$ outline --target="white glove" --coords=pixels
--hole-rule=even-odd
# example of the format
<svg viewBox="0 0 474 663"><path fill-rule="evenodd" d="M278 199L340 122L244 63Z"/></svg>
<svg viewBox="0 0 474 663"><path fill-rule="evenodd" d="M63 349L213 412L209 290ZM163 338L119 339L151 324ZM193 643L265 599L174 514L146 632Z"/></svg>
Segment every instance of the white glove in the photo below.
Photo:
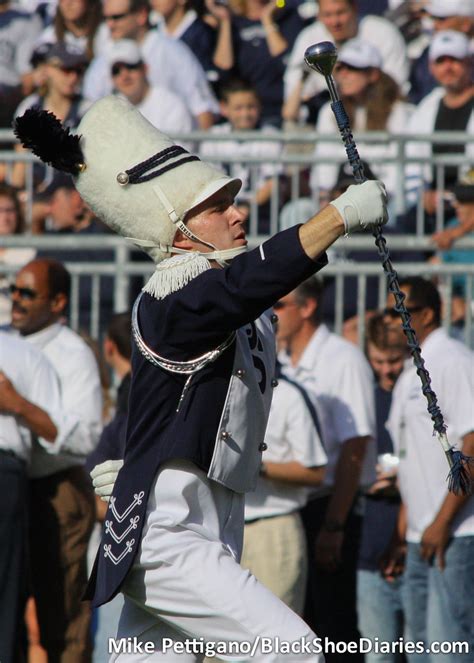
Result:
<svg viewBox="0 0 474 663"><path fill-rule="evenodd" d="M355 231L363 229L369 229L377 225L382 225L386 223L388 219L387 206L387 196L384 184L376 180L370 180L361 184L348 186L348 190L330 203L337 209L344 221L346 234Z"/></svg>
<svg viewBox="0 0 474 663"><path fill-rule="evenodd" d="M103 501L108 502L112 493L117 476L124 463L123 460L107 460L100 464L95 466L90 473L95 492Z"/></svg>

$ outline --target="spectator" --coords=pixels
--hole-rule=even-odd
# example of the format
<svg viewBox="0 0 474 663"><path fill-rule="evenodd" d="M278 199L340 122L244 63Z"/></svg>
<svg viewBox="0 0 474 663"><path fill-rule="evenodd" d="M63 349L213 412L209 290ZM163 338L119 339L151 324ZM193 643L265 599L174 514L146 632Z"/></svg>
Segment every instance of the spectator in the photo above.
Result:
<svg viewBox="0 0 474 663"><path fill-rule="evenodd" d="M70 181L67 186L60 186L52 193L51 197L34 205L34 214L38 225L42 216L45 233L52 235L75 235L80 238L109 233L108 228L95 217ZM74 327L86 333L91 333L98 338L113 311L114 296L113 277L105 275L100 276L97 293L94 297L93 277L88 273L80 275L77 285L77 317L74 321ZM98 241L98 246L92 249L78 247L42 250L38 251L38 257L55 259L65 263L81 263L92 266L96 263L111 263L114 259L113 249L101 248Z"/></svg>
<svg viewBox="0 0 474 663"><path fill-rule="evenodd" d="M44 62L42 66L44 75L44 88L24 99L17 109L15 115L22 115L29 108L36 106L52 112L69 128L77 127L82 116L89 105L80 94L80 85L87 63L87 59L83 51L78 50L76 46L64 42L62 43L52 44L44 56ZM55 177L55 182L65 179L57 174L49 175L45 168L39 164L35 164L34 175L36 186L44 189L51 184L51 179ZM25 184L25 164L19 163L14 166L12 177L12 183L19 188L23 188ZM23 151L20 145L16 145L16 151Z"/></svg>
<svg viewBox="0 0 474 663"><path fill-rule="evenodd" d="M393 443L385 427L390 407L393 388L403 368L407 350L407 346L401 329L389 330L385 324L383 314L375 314L368 322L366 342L366 353L375 377L374 391L375 397L377 457L377 481L367 490L358 561L357 580L357 601L358 625L362 636L373 641L396 642L403 634L402 586L400 578L383 578L380 572L380 561L392 540L397 521L400 499L396 484L396 470L398 459L393 453ZM365 655L365 663L398 663L403 660L400 654L370 652Z"/></svg>
<svg viewBox="0 0 474 663"><path fill-rule="evenodd" d="M437 256L433 257L431 261L436 262L460 264L474 263L474 250L452 247L453 242L465 236L474 237L474 169L469 174L458 183L453 192L455 198L454 203L455 216L446 224L446 229L433 235L432 240L439 249ZM469 300L466 290L466 277L462 275L455 275L452 279L451 320L453 325L452 334L460 339L464 332L467 309L472 304ZM468 344L471 339L465 339Z"/></svg>
<svg viewBox="0 0 474 663"><path fill-rule="evenodd" d="M322 434L329 459L323 485L302 511L310 554L315 550L315 559L309 559L310 582L304 618L322 638L327 637L334 642L347 642L358 640L356 608L356 566L361 523L359 490L372 484L375 478L375 447L373 438L375 422L371 369L362 352L352 344L333 334L319 320L322 286L315 278L306 281L294 291L279 300L274 308L279 314L278 339L287 349L280 353L283 373L314 391L320 405ZM344 655L327 653L326 660L330 662L344 660ZM355 653L354 661L361 660Z"/></svg>
<svg viewBox="0 0 474 663"><path fill-rule="evenodd" d="M40 35L39 42L50 44L67 42L86 54L89 61L100 51L105 30L101 29L102 13L100 0L58 0L56 11L52 25L48 26Z"/></svg>
<svg viewBox="0 0 474 663"><path fill-rule="evenodd" d="M286 58L303 26L296 4L292 1L285 3L270 2L266 0L244 0L232 3L229 7L214 0L207 0L207 7L218 21L218 38L214 61L218 68L250 82L255 89L262 103L262 119L280 128L282 119L283 87L283 76Z"/></svg>
<svg viewBox="0 0 474 663"><path fill-rule="evenodd" d="M266 432L262 466L256 488L246 496L244 540L241 565L250 570L253 575L298 614L302 616L305 602L307 575L307 554L304 530L299 510L306 504L310 487L321 485L327 459L320 436L316 410L310 395L300 386L280 375L277 389L274 393Z"/></svg>
<svg viewBox="0 0 474 663"><path fill-rule="evenodd" d="M0 557L0 582L2 589L0 604L0 658L6 663L25 660L25 637L23 619L28 591L28 498L27 465L30 459L33 437L36 443L50 448L57 434L55 418L61 410L59 385L55 371L42 353L22 340L0 331L0 481L2 488L2 498L0 508L0 539L2 543Z"/></svg>
<svg viewBox="0 0 474 663"><path fill-rule="evenodd" d="M465 581L474 575L474 497L458 496L448 492L446 482L447 464L445 455L438 441L433 435L433 426L415 366L410 362L395 385L387 426L400 460L398 472L401 497L406 510L406 530L407 554L404 578L404 606L407 628L407 639L424 643L425 653L433 641L463 641L469 644L469 653L456 653L455 660L460 663L470 663L474 649L474 605L470 583ZM437 289L431 282L419 277L401 279L401 288L406 297L406 305L411 315L411 323L421 347L436 395L448 429L449 441L453 448L462 448L466 455L474 454L474 383L474 355L466 346L448 336L440 326L441 302ZM426 654L415 656L414 661L452 663L454 654ZM389 307L386 316L391 325L399 315ZM387 306L394 307L394 299L390 294Z"/></svg>
<svg viewBox="0 0 474 663"><path fill-rule="evenodd" d="M355 39L347 42L342 46L334 74L340 94L354 131L386 131L390 133L401 133L406 129L413 107L402 101L399 87L390 76L381 70L382 60L379 51L368 42ZM339 131L331 105L328 101L321 109L316 128L322 138L317 142L314 154L314 162L319 165L313 166L311 173L311 183L314 194L319 193L324 202L328 202L328 195L336 183L338 164L324 164L324 158L339 156L342 163L348 159L341 141L324 142L324 134L339 136ZM372 171L376 177L382 179L392 200L397 190L397 163L370 162L371 158L395 159L397 152L397 145L389 142L363 144L359 142L358 147L360 151L369 162Z"/></svg>
<svg viewBox="0 0 474 663"><path fill-rule="evenodd" d="M232 133L236 131L250 131L259 129L270 137L277 133L272 126L264 124L261 118L261 104L255 89L246 82L234 80L222 89L221 112L228 122L212 127L211 133L223 137L229 136L229 140L205 141L201 143L200 154L204 160L218 163L232 177L239 178L242 182L242 188L236 199L240 211L244 214L246 219L250 218L251 227L254 232L268 233L270 229L270 201L276 180L282 169L278 162L281 152L281 144L276 141L240 141L233 138ZM247 162L255 157L265 157L267 162L253 165ZM226 159L240 156L245 163L233 162L226 162ZM254 207L258 207L256 223L251 213Z"/></svg>
<svg viewBox="0 0 474 663"><path fill-rule="evenodd" d="M129 40L122 40L112 43L108 55L113 83L115 90L123 95L131 103L136 106L148 121L161 131L168 134L191 131L193 127L192 118L184 102L173 92L163 85L151 86L147 76L148 68L143 61L141 52L136 42Z"/></svg>
<svg viewBox="0 0 474 663"><path fill-rule="evenodd" d="M183 41L197 58L205 72L209 81L215 83L218 77L218 73L213 63L213 57L216 44L216 31L197 14L192 0L150 0L150 5L163 19L160 29L169 37Z"/></svg>
<svg viewBox="0 0 474 663"><path fill-rule="evenodd" d="M474 0L429 0L426 5L426 10L432 22L434 32L449 30L459 31L469 37L474 37ZM430 68L429 57L429 45L427 45L421 54L412 64L410 78L410 101L417 104L437 86L437 81Z"/></svg>
<svg viewBox="0 0 474 663"><path fill-rule="evenodd" d="M0 50L0 97L2 101L0 105L0 127L10 127L14 110L23 96L30 93L33 85L31 73L30 58L37 38L41 30L41 22L38 17L12 7L8 0L0 2L0 42L2 46Z"/></svg>
<svg viewBox="0 0 474 663"><path fill-rule="evenodd" d="M18 235L24 233L24 219L22 210L16 189L4 183L0 183L0 236L5 235ZM30 261L35 256L35 250L27 248L12 248L0 247L0 266L15 266L19 267ZM0 274L0 326L9 323L10 317L11 303L9 293L9 281L8 272L5 274Z"/></svg>
<svg viewBox="0 0 474 663"><path fill-rule="evenodd" d="M112 82L108 57L108 50L112 42L124 39L131 39L137 42L142 52L143 60L148 66L148 76L151 84L165 86L177 94L187 105L197 125L203 129L210 127L214 120L214 113L218 113L218 106L207 82L204 70L185 44L169 37L155 29L149 29L149 6L146 0L104 0L103 11L106 24L109 32L107 45L101 55L94 58L85 77L84 86L84 93L88 98L96 100L112 91Z"/></svg>
<svg viewBox="0 0 474 663"><path fill-rule="evenodd" d="M94 523L95 507L91 486L82 466L86 457L96 446L101 428L102 396L96 360L84 341L59 321L64 317L69 297L70 275L61 264L51 260L41 259L30 262L18 272L12 292L12 326L30 343L40 349L53 365L60 380L62 406L57 435L48 450L34 445L30 469L30 515L31 519L30 536L33 593L36 601L42 646L46 649L49 660L90 660L90 606L81 601L87 577L86 558L88 541Z"/></svg>
<svg viewBox="0 0 474 663"><path fill-rule="evenodd" d="M472 61L469 50L469 39L457 31L440 31L434 36L430 46L429 54L431 71L440 85L424 98L413 113L408 126L408 132L414 134L430 134L439 131L464 131L472 134L474 130L474 114L473 110L474 84L472 80ZM407 194L409 203L415 204L420 195L420 190L427 188L424 194L424 208L427 215L433 215L438 207L446 198L446 192L450 193L458 179L458 166L446 166L444 170L444 191L437 190L436 174L429 165L408 164L407 169ZM429 159L432 155L449 154L466 154L474 158L474 144L456 143L407 143L406 156Z"/></svg>
<svg viewBox="0 0 474 663"><path fill-rule="evenodd" d="M319 8L318 21L304 29L297 38L285 72L285 101L291 100L289 108L284 110L284 119L293 120L298 119L298 106L294 99L309 99L319 94L326 89L323 76L311 71L305 80L304 52L309 45L322 41L333 41L339 48L348 40L355 37L376 47L380 53L382 61L381 68L384 72L392 77L403 91L408 78L409 69L404 40L398 29L382 17L369 15L358 21L356 0L319 0Z"/></svg>

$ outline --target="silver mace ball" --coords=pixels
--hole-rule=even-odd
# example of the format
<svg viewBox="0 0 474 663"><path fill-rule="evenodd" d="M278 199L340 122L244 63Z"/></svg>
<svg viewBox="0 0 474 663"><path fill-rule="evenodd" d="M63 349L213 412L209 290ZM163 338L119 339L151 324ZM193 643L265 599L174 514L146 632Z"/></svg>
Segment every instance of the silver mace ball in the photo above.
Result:
<svg viewBox="0 0 474 663"><path fill-rule="evenodd" d="M304 61L309 67L325 77L331 98L333 102L338 100L339 98L332 75L333 69L337 60L338 54L336 46L332 42L324 41L308 47L305 52L304 57Z"/></svg>

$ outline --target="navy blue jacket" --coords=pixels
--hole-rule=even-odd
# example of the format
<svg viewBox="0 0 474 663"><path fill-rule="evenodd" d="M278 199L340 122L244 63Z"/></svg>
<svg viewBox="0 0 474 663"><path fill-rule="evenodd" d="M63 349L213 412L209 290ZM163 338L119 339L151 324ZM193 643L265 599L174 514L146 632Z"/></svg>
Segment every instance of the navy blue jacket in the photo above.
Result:
<svg viewBox="0 0 474 663"><path fill-rule="evenodd" d="M134 345L132 356L132 375L124 466L117 478L105 520L108 531L104 532L86 595L96 606L108 601L117 593L131 566L139 545L148 496L156 473L161 464L173 458L187 459L208 472L232 370L235 346L231 345L218 359L194 375L178 413L176 409L187 376L169 373L149 362ZM232 332L255 320L277 300L292 290L300 283L328 263L325 254L316 263L306 255L299 241L298 226L280 233L257 249L236 257L226 269L210 269L195 278L180 290L159 301L144 292L139 309L139 324L144 341L156 352L167 359L179 361L189 360L217 347ZM113 522L113 535L107 522Z"/></svg>

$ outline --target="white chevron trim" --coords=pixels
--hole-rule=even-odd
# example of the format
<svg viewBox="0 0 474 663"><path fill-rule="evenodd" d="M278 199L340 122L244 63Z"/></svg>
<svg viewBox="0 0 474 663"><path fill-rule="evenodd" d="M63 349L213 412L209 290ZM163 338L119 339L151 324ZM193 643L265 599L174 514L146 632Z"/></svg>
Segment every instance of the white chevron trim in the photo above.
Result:
<svg viewBox="0 0 474 663"><path fill-rule="evenodd" d="M105 521L105 533L110 534L116 543L121 543L123 540L132 530L137 528L139 520L140 520L140 516L137 516L130 518L130 524L124 532L120 536L116 534L113 528L113 521L109 520Z"/></svg>
<svg viewBox="0 0 474 663"><path fill-rule="evenodd" d="M117 558L111 551L111 544L104 545L104 557L109 557L112 562L117 565L124 559L127 554L132 552L132 548L135 542L135 538L131 540L126 542L126 547L122 552Z"/></svg>
<svg viewBox="0 0 474 663"><path fill-rule="evenodd" d="M123 522L125 519L136 506L142 504L142 499L145 493L142 490L139 494L134 494L134 499L126 510L121 514L119 514L115 506L116 499L113 495L110 499L110 508L114 516L119 523Z"/></svg>

